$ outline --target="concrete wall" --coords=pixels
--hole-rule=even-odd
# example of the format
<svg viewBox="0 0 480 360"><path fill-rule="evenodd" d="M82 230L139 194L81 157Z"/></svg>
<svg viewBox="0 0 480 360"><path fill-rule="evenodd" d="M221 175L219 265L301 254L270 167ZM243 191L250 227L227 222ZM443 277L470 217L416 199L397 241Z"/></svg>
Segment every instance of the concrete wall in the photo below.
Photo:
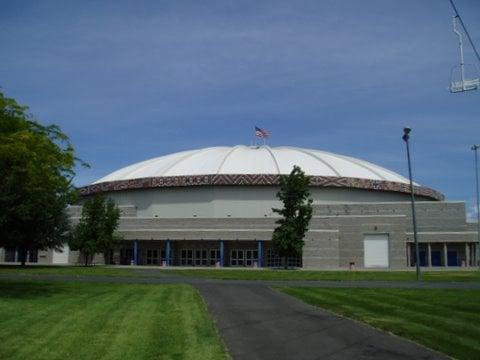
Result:
<svg viewBox="0 0 480 360"><path fill-rule="evenodd" d="M274 215L271 209L281 207L281 203L275 199L279 188L274 186L228 186L206 187L196 187L132 190L120 192L112 192L108 194L118 205L127 206L135 206L139 217L175 218L202 217L269 217ZM353 189L331 188L311 188L311 196L315 204L335 204L349 202L407 201L409 198L408 194Z"/></svg>
<svg viewBox="0 0 480 360"><path fill-rule="evenodd" d="M118 231L126 238L124 245L131 244L133 240L141 240L142 244L155 243L169 239L179 243L186 242L202 244L209 241L214 242L221 239L229 243L248 246L256 240L270 241L277 217L270 213L264 216L262 207L275 205L266 201L267 195L271 199L273 188L254 187L255 191L243 194L235 189L227 187L216 192L211 188L204 188L197 192L191 189L193 196L187 201L181 202L175 189L167 189L172 193L164 192L158 193L152 190L133 191L118 194L122 214ZM305 268L346 268L353 262L358 269L364 266L364 252L363 245L365 236L369 234L388 234L389 242L389 260L390 268L405 268L407 264L406 243L412 241L411 206L409 201L360 202L363 197L372 195L371 192L354 191L353 201L341 203L329 202L327 193L332 190L340 190L335 195L341 198L340 189L318 189L310 231L306 234L303 262ZM424 243L439 243L462 244L476 242L476 226L465 221L465 202L446 202L424 201L417 203L417 219L419 231L419 240ZM151 212L153 208L162 212L171 209L176 216L154 217ZM70 251L69 262L74 264L83 262L79 252ZM73 224L77 222L81 213L81 207L70 207ZM51 263L52 257L51 252L45 252L39 255L39 263ZM195 210L196 203L205 210L202 216L194 217L190 215ZM99 255L93 260L97 263L103 263L103 256ZM231 217L226 216L224 211L230 206ZM129 201L140 200L136 207ZM207 196L213 196L212 201L205 201ZM179 216L189 210L189 216ZM218 216L205 216L209 212ZM169 201L161 203L162 198Z"/></svg>

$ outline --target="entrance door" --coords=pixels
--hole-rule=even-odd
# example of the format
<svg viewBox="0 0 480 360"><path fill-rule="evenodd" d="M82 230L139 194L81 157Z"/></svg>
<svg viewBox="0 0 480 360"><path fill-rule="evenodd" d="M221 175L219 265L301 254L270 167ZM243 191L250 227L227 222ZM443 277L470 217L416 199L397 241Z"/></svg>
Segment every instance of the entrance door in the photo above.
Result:
<svg viewBox="0 0 480 360"><path fill-rule="evenodd" d="M253 266L254 262L257 261L258 254L257 250L253 249L233 249L230 253L230 265L233 266Z"/></svg>
<svg viewBox="0 0 480 360"><path fill-rule="evenodd" d="M198 266L207 266L208 264L208 251L205 249L199 249L195 250L195 265Z"/></svg>
<svg viewBox="0 0 480 360"><path fill-rule="evenodd" d="M146 260L147 265L159 265L159 253L158 249L147 249Z"/></svg>
<svg viewBox="0 0 480 360"><path fill-rule="evenodd" d="M455 250L448 250L447 254L448 262L448 266L459 266L458 261L457 251Z"/></svg>
<svg viewBox="0 0 480 360"><path fill-rule="evenodd" d="M364 266L367 268L372 268L376 267L383 268L389 267L389 241L388 234L373 234L371 235L365 235L364 242Z"/></svg>
<svg viewBox="0 0 480 360"><path fill-rule="evenodd" d="M6 248L5 250L4 261L7 262L15 262L16 258L16 249L14 248Z"/></svg>
<svg viewBox="0 0 480 360"><path fill-rule="evenodd" d="M258 251L256 250L246 250L245 253L245 266L253 266L255 261L256 263L258 260Z"/></svg>
<svg viewBox="0 0 480 360"><path fill-rule="evenodd" d="M210 265L212 266L214 266L218 263L216 262L220 262L220 250L218 249L210 249Z"/></svg>
<svg viewBox="0 0 480 360"><path fill-rule="evenodd" d="M432 266L442 266L442 262L441 260L442 254L441 256L441 251L436 250L432 250L431 253L431 260Z"/></svg>
<svg viewBox="0 0 480 360"><path fill-rule="evenodd" d="M193 250L191 249L182 249L181 252L180 264L184 266L192 266L193 264Z"/></svg>
<svg viewBox="0 0 480 360"><path fill-rule="evenodd" d="M244 258L244 250L242 249L236 249L231 251L231 266L244 266L245 259Z"/></svg>
<svg viewBox="0 0 480 360"><path fill-rule="evenodd" d="M120 252L120 264L123 265L130 265L132 260L133 260L133 249L129 248L122 248Z"/></svg>
<svg viewBox="0 0 480 360"><path fill-rule="evenodd" d="M419 250L419 252L420 260L419 265L423 267L427 266L427 252L424 250Z"/></svg>

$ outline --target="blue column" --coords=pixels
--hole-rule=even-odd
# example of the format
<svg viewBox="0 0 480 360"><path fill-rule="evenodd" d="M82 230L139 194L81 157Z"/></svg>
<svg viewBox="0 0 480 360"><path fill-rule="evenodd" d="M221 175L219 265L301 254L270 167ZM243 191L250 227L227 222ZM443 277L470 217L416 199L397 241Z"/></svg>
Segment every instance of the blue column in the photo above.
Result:
<svg viewBox="0 0 480 360"><path fill-rule="evenodd" d="M166 242L165 247L166 245L165 252L165 257L166 265L169 266L171 265L171 247L170 240L166 240Z"/></svg>
<svg viewBox="0 0 480 360"><path fill-rule="evenodd" d="M139 265L139 257L138 240L134 240L134 263L135 265Z"/></svg>
<svg viewBox="0 0 480 360"><path fill-rule="evenodd" d="M263 267L263 240L257 240L257 257L258 255L257 262L257 266L259 267Z"/></svg>
<svg viewBox="0 0 480 360"><path fill-rule="evenodd" d="M222 240L220 240L220 266L223 267L224 267L224 241Z"/></svg>

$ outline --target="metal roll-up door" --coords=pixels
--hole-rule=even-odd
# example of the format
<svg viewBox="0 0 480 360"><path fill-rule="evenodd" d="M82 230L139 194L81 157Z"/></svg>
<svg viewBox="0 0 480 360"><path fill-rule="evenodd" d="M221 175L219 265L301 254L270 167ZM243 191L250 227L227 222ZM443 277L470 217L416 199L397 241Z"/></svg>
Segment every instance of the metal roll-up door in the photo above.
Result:
<svg viewBox="0 0 480 360"><path fill-rule="evenodd" d="M388 234L375 234L373 235L365 235L364 242L364 268L389 268L389 238Z"/></svg>

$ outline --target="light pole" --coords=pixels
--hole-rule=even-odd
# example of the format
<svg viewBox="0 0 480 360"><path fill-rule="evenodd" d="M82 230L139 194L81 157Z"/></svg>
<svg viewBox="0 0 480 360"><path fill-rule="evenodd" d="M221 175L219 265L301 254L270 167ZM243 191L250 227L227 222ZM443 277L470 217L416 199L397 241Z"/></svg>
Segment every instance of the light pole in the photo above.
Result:
<svg viewBox="0 0 480 360"><path fill-rule="evenodd" d="M408 164L409 176L410 187L411 199L412 217L414 238L415 250L415 255L416 277L417 281L420 280L420 268L419 264L420 260L419 253L419 248L417 236L416 211L415 213L415 199L412 175L411 163L409 145L409 135L412 129L406 126L403 130L404 134L402 138L406 144Z"/></svg>
<svg viewBox="0 0 480 360"><path fill-rule="evenodd" d="M476 144L471 147L472 148L470 149L474 151L475 163L475 167L476 189L476 195L477 217L477 234L478 238L476 256L475 255L476 260L476 264L473 265L479 265L480 255L480 201L479 186L478 163L478 150L480 147L480 145Z"/></svg>

